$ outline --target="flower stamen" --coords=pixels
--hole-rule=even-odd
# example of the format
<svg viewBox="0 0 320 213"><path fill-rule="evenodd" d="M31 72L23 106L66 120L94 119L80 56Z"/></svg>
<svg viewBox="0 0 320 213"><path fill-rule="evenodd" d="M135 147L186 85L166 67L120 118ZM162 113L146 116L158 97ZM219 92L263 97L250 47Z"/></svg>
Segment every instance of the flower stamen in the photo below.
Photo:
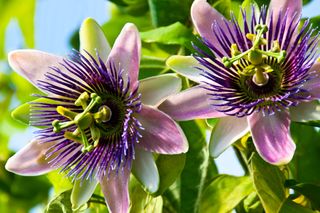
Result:
<svg viewBox="0 0 320 213"><path fill-rule="evenodd" d="M252 76L252 81L258 86L263 86L267 84L269 80L269 77L267 73L275 71L271 66L265 63L264 60L268 57L276 58L278 63L280 63L285 59L286 55L286 51L280 49L279 41L273 41L271 50L265 51L261 49L261 45L266 45L267 43L266 39L262 37L268 30L268 26L258 24L255 28L256 34L247 33L246 36L247 38L252 41L253 44L251 48L241 53L238 48L237 44L232 44L230 48L232 58L224 57L221 59L225 67L230 68L233 64L241 59L248 61L251 64L242 70L239 70L239 74L247 76L249 75Z"/></svg>
<svg viewBox="0 0 320 213"><path fill-rule="evenodd" d="M83 144L82 152L89 152L98 145L101 135L101 133L99 129L96 125L110 120L112 115L111 110L108 106L105 105L101 106L97 112L91 112L94 108L98 107L102 102L102 98L95 93L91 93L90 96L87 92L83 92L78 98L75 102L75 106L80 106L83 108L83 112L79 113L74 112L62 106L58 106L56 110L61 115L69 119L71 121L63 122L58 121L60 120L55 120L52 122L53 130L54 132L58 133L65 129L70 127L76 124L76 130L72 132L68 131L64 132L64 137L70 140ZM90 144L86 135L85 130L89 128L94 144ZM89 98L91 99L88 105Z"/></svg>

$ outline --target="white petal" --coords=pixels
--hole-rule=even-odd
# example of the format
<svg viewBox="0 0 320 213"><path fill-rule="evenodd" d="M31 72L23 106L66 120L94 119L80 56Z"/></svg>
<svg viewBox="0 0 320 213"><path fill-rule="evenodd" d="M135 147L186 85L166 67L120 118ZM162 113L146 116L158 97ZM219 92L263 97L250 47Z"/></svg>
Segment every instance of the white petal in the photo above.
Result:
<svg viewBox="0 0 320 213"><path fill-rule="evenodd" d="M163 102L169 95L175 94L181 90L181 79L174 74L168 74L164 75L156 76L144 79L140 81L139 90L142 96L141 95L141 100L144 104L156 106Z"/></svg>
<svg viewBox="0 0 320 213"><path fill-rule="evenodd" d="M98 53L100 58L102 59L102 61L106 62L108 56L111 50L109 43L108 43L104 34L101 28L95 20L91 18L88 18L83 21L79 32L80 46L80 52L85 56L87 55L85 51L86 51L92 56L97 59L96 57L96 53Z"/></svg>
<svg viewBox="0 0 320 213"><path fill-rule="evenodd" d="M200 83L205 82L207 79L201 75L200 76L201 72L200 69L205 70L207 70L207 68L201 65L194 57L190 56L181 56L177 55L175 56L171 56L166 62L166 63L171 69L180 74L195 82Z"/></svg>
<svg viewBox="0 0 320 213"><path fill-rule="evenodd" d="M240 118L232 116L229 116L221 118L215 126L211 135L209 147L210 152L213 157L217 157L224 151L233 143L242 137L249 132L249 128L246 117L242 118Z"/></svg>
<svg viewBox="0 0 320 213"><path fill-rule="evenodd" d="M290 117L292 121L303 122L311 121L316 120L320 120L320 107L317 101L313 101L311 102L303 102L298 105L294 107L290 107Z"/></svg>
<svg viewBox="0 0 320 213"><path fill-rule="evenodd" d="M65 72L69 73L64 67L59 64L63 62L62 57L51 54L36 50L17 50L9 53L8 58L9 63L12 68L17 72L28 80L34 85L37 86L37 82L40 80L47 81L45 75L47 72L52 71L49 67L56 67Z"/></svg>
<svg viewBox="0 0 320 213"><path fill-rule="evenodd" d="M157 191L159 187L159 181L160 183L158 170L153 157L152 153L143 150L136 147L135 152L135 160L133 161L133 165L132 172L138 180L146 189L149 193L153 193Z"/></svg>
<svg viewBox="0 0 320 213"><path fill-rule="evenodd" d="M122 68L117 71L124 70L123 77L126 82L128 76L130 79L130 85L132 89L136 88L138 82L138 78L140 61L141 43L139 33L135 25L131 23L127 23L123 28L116 40L108 58L107 64L112 63L117 67Z"/></svg>
<svg viewBox="0 0 320 213"><path fill-rule="evenodd" d="M128 213L130 202L129 198L128 185L130 170L129 168L124 168L123 170L119 170L118 173L116 171L112 171L109 176L105 176L101 179L99 180L104 197L109 209L109 212L114 213Z"/></svg>
<svg viewBox="0 0 320 213"><path fill-rule="evenodd" d="M76 210L88 201L91 197L94 192L98 182L97 180L93 178L92 180L81 180L83 179L77 180L75 182L72 190L71 197L72 209L75 210Z"/></svg>
<svg viewBox="0 0 320 213"><path fill-rule="evenodd" d="M136 146L141 148L147 151L153 152L161 154L177 154L184 153L188 151L188 143L186 138L182 130L178 124L170 117L166 114L154 108L150 107L144 104L140 112L136 114L137 119L140 121L144 129L140 131L142 137L139 142Z"/></svg>
<svg viewBox="0 0 320 213"><path fill-rule="evenodd" d="M159 107L159 109L167 114L175 120L181 121L185 120L200 119L212 118L223 117L227 115L225 113L219 112L211 105L214 101L210 99L210 95L207 95L208 91L200 86L197 86L190 88L179 93L171 96L166 99Z"/></svg>
<svg viewBox="0 0 320 213"><path fill-rule="evenodd" d="M48 162L45 157L45 153L50 147L54 145L54 143L41 143L40 144L38 140L33 140L23 148L16 153L16 154L9 158L5 166L6 170L20 175L35 176L45 174L55 169L57 167L52 167Z"/></svg>

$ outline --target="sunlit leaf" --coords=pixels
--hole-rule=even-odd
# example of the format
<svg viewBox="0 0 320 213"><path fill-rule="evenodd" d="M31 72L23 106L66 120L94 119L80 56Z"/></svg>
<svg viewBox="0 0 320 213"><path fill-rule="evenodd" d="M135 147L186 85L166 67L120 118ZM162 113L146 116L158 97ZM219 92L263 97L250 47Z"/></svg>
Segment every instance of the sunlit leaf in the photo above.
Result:
<svg viewBox="0 0 320 213"><path fill-rule="evenodd" d="M161 213L162 211L162 207L163 203L162 198L161 196L155 197L153 197L145 192L142 188L141 186L136 179L132 177L130 183L129 187L130 191L130 198L131 202L130 213L150 212L155 213Z"/></svg>
<svg viewBox="0 0 320 213"><path fill-rule="evenodd" d="M285 178L283 174L277 166L270 165L260 158L258 154L253 153L250 164L250 168L253 180L254 186L266 212L270 213L274 212L278 212L286 198L286 191L284 187Z"/></svg>
<svg viewBox="0 0 320 213"><path fill-rule="evenodd" d="M306 208L294 202L289 199L285 200L285 201L281 207L281 209L277 212L282 213L313 213L315 212L310 209Z"/></svg>
<svg viewBox="0 0 320 213"><path fill-rule="evenodd" d="M196 40L191 30L179 22L164 27L160 27L149 31L143 32L140 33L142 41L147 42L149 43L154 42L171 45L177 45L190 46L192 40Z"/></svg>
<svg viewBox="0 0 320 213"><path fill-rule="evenodd" d="M242 200L247 196L254 190L253 185L251 178L247 176L241 177L232 176L228 175L221 175L212 181L212 182L204 191L202 197L200 205L200 212L210 212L221 213L228 212L235 208L241 200Z"/></svg>
<svg viewBox="0 0 320 213"><path fill-rule="evenodd" d="M72 213L72 207L70 199L71 193L71 189L60 194L50 201L45 210L45 213Z"/></svg>
<svg viewBox="0 0 320 213"><path fill-rule="evenodd" d="M63 192L64 191L71 189L73 185L72 184L70 180L62 174L61 174L57 171L53 171L49 173L48 172L47 176L49 180L53 186L53 188L56 194L59 194Z"/></svg>
<svg viewBox="0 0 320 213"><path fill-rule="evenodd" d="M152 21L152 22L156 27L161 26L165 26L176 22L180 22L184 24L188 22L189 20L190 9L192 2L192 0L149 0L149 5Z"/></svg>
<svg viewBox="0 0 320 213"><path fill-rule="evenodd" d="M148 1L146 0L108 0L118 5L122 11L131 15L138 15L136 16L142 15L148 11Z"/></svg>
<svg viewBox="0 0 320 213"><path fill-rule="evenodd" d="M177 155L161 155L157 158L156 163L157 165L160 178L160 182L158 191L153 194L155 195L161 195L169 186L173 184L178 177L182 171L184 167L186 155L184 154L181 154Z"/></svg>
<svg viewBox="0 0 320 213"><path fill-rule="evenodd" d="M113 44L114 42L121 30L124 25L129 22L134 23L140 31L146 31L152 29L152 25L150 19L150 15L146 14L142 16L131 16L122 12L115 8L113 8L110 20L106 23L102 25L102 29L103 29L106 35L107 39L110 44Z"/></svg>
<svg viewBox="0 0 320 213"><path fill-rule="evenodd" d="M299 183L293 180L289 180L291 181L286 181L287 188L288 187L294 189L295 191L300 193L306 197L311 201L312 205L315 209L320 210L320 186L318 185L306 183Z"/></svg>
<svg viewBox="0 0 320 213"><path fill-rule="evenodd" d="M311 126L301 124L293 123L291 126L291 133L297 147L293 159L289 165L292 173L295 180L302 183L309 183L320 184L320 178L319 180L320 170L318 169L314 169L319 167L320 157L319 152L320 154L320 132Z"/></svg>

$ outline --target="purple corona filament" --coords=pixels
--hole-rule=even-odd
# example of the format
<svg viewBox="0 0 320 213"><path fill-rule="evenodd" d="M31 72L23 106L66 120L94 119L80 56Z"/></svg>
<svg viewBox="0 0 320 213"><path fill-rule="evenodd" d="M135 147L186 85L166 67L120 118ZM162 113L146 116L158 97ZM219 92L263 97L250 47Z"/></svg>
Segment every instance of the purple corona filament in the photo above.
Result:
<svg viewBox="0 0 320 213"><path fill-rule="evenodd" d="M118 171L127 166L131 167L131 163L135 155L134 150L135 144L139 142L140 135L139 130L143 129L140 123L133 115L141 110L140 94L138 92L138 86L134 91L130 92L130 80L125 82L122 75L121 64L115 64L111 62L106 65L100 58L96 60L87 52L88 58L76 51L71 55L69 60L65 60L61 65L77 78L66 75L63 71L56 67L52 67L45 77L51 81L38 81L38 87L49 94L49 96L37 95L45 100L42 102L33 102L31 105L31 125L44 127L37 132L38 138L42 143L49 143L55 141L57 142L46 151L46 156L49 162L52 166L59 166L63 172L75 179L89 179L96 177L100 178L108 174L113 170ZM111 115L105 120L97 120L97 115L107 108ZM77 125L73 121L67 113L77 115L81 114L83 115ZM60 124L69 124L60 130L53 131L54 121ZM93 103L87 113L83 113L90 104L89 101L93 100L92 95L100 98L98 102L91 101ZM91 97L81 98L91 94ZM81 104L75 104L80 100ZM82 143L84 139L87 143Z"/></svg>
<svg viewBox="0 0 320 213"><path fill-rule="evenodd" d="M228 115L240 117L247 116L260 111L266 115L270 115L282 110L291 106L295 106L301 102L310 101L311 97L307 89L302 88L305 82L316 77L315 73L308 71L314 63L318 56L317 51L317 46L319 42L319 36L313 36L314 30L309 27L309 20L305 21L299 33L293 33L298 30L299 22L299 18L295 15L289 18L288 13L281 13L275 25L272 12L268 13L266 7L262 7L258 17L256 9L252 6L252 16L248 17L246 12L242 10L243 25L240 26L233 13L231 22L224 21L224 26L218 25L215 20L212 24L212 35L217 38L221 47L219 50L215 45L205 38L201 40L216 56L207 53L198 46L194 46L198 53L194 56L207 70L199 68L202 71L202 75L207 79L204 86L211 98L214 109ZM249 58L254 49L262 56L256 64ZM259 73L260 74L261 84L255 80ZM264 27L264 32L258 27ZM262 71L257 73L257 68ZM246 51L250 53L245 56Z"/></svg>

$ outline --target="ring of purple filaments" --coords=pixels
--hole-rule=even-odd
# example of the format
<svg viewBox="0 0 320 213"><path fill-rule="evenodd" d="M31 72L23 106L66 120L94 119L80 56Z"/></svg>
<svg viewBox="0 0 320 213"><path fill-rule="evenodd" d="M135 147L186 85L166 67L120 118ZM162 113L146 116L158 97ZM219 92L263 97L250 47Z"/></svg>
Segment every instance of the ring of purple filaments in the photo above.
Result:
<svg viewBox="0 0 320 213"><path fill-rule="evenodd" d="M31 125L43 127L43 129L37 131L37 139L42 143L52 144L46 151L46 157L49 163L53 167L61 167L60 172L65 172L66 176L73 177L73 180L78 179L83 179L100 178L113 172L117 172L126 167L131 167L131 163L135 155L134 149L136 144L141 136L139 130L143 129L140 122L135 118L134 114L140 112L141 108L140 94L138 92L138 85L132 92L130 88L130 78L126 82L123 78L123 70L112 62L105 64L97 54L97 60L88 53L85 56L75 51L68 59L64 59L63 63L59 64L64 68L52 67L50 71L46 74L46 80L38 81L38 87L47 93L47 96L41 95L36 95L37 97L44 98L45 101L31 103ZM112 117L108 122L98 125L102 133L98 145L88 152L81 151L83 144L77 142L64 137L65 131L74 132L77 127L73 125L60 132L53 132L52 121L57 120L68 123L68 119L57 112L57 107L61 106L77 113L81 113L82 109L74 104L77 99L83 92L94 93L100 96L103 104L107 105L112 110ZM84 132L90 144L95 143L88 127ZM64 70L68 70L69 74L65 74Z"/></svg>
<svg viewBox="0 0 320 213"><path fill-rule="evenodd" d="M276 111L280 111L291 106L295 106L301 102L311 100L310 94L302 87L305 82L316 77L315 71L309 70L318 57L317 48L319 41L319 31L316 36L312 36L315 30L309 24L309 20L306 20L298 33L297 32L300 20L297 14L292 17L288 17L288 9L284 15L280 11L278 19L274 25L273 12L268 13L267 8L263 6L260 10L260 15L257 16L256 9L252 7L251 15L249 21L245 10L241 10L243 22L243 28L241 28L234 15L231 13L231 21L224 20L224 26L219 26L215 20L212 24L212 35L219 43L212 44L208 38L201 38L201 42L214 54L210 53L199 45L193 45L196 51L195 59L207 69L196 67L201 71L201 75L207 79L204 83L203 88L207 90L215 110L222 112L228 115L240 117L247 116L255 112L261 111L265 115L271 115ZM252 41L246 38L246 34L255 34L255 28L258 24L265 25L269 28L265 35L266 45L261 46L261 50L266 51L271 50L273 41L277 41L279 43L281 50L286 51L286 57L281 63L277 63L276 58L268 57L263 61L267 64L279 67L278 73L281 78L275 80L279 81L277 88L268 88L276 85L266 85L262 87L255 97L251 97L244 91L247 89L240 84L242 76L239 73L239 67L245 67L249 65L248 60L240 59L238 65L234 64L229 68L224 65L221 59L226 56L231 57L230 46L235 43L241 52L245 52L252 47ZM270 94L262 94L265 90L273 92ZM217 49L217 45L221 47Z"/></svg>

